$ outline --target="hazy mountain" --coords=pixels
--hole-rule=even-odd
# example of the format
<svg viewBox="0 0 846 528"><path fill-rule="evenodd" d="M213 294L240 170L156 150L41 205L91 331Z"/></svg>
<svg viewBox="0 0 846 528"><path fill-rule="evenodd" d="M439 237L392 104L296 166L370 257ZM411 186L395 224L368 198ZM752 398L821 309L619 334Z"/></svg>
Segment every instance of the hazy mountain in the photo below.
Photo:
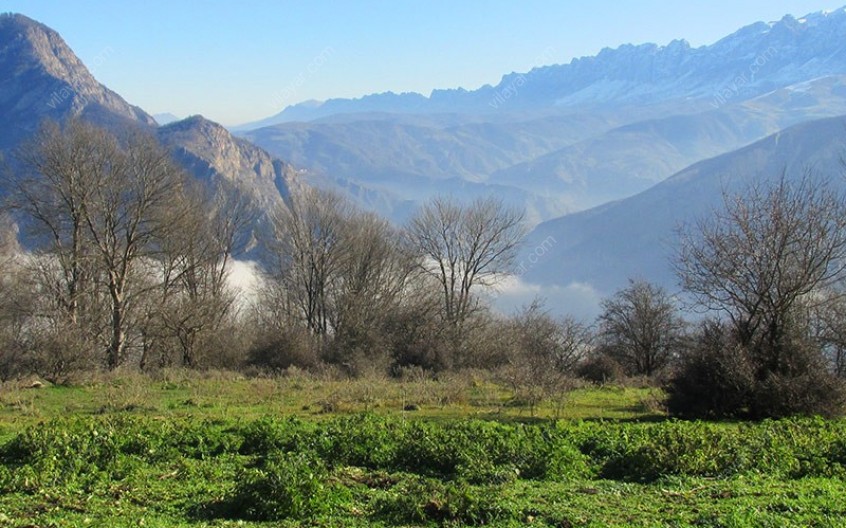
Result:
<svg viewBox="0 0 846 528"><path fill-rule="evenodd" d="M179 117L171 113L158 113L153 115L156 122L161 126L162 126L181 120Z"/></svg>
<svg viewBox="0 0 846 528"><path fill-rule="evenodd" d="M580 140L588 129L600 132L612 127L615 123L602 116L550 116L519 121L470 122L450 116L409 117L375 116L367 114L356 120L349 116L344 119L327 122L284 124L243 133L243 137L274 154L308 170L307 178L327 182L344 191L351 186L367 189L360 204L399 220L407 213L409 202L419 202L434 194L450 194L471 198L486 193L498 194L516 205L530 209L530 216L539 221L571 210L570 206L556 197L538 197L518 186L486 181L489 174Z"/></svg>
<svg viewBox="0 0 846 528"><path fill-rule="evenodd" d="M769 23L759 22L743 28L711 45L693 48L685 40L676 40L663 47L654 44L626 45L613 49L605 49L595 56L575 59L568 64L537 67L529 72L506 74L496 86L487 85L475 90L458 89L433 91L429 97L412 93L400 94L389 93L369 95L358 99L333 99L320 103L312 101L288 107L270 119L260 122L262 126L287 121L305 121L340 113L367 112L495 112L504 109L531 109L541 107L583 107L587 105L653 104L675 99L717 106L767 93L775 89L822 76L846 73L846 8L833 11L814 13L798 19L788 15L778 22Z"/></svg>
<svg viewBox="0 0 846 528"><path fill-rule="evenodd" d="M400 221L411 205L439 192L469 197L490 193L527 208L531 221L540 221L636 194L695 162L738 149L786 127L808 120L846 114L846 8L796 19L788 16L775 23L754 23L709 46L693 48L681 40L666 45L626 45L563 65L544 66L523 74L507 74L497 86L473 90L440 90L427 97L417 94L375 94L359 99L340 99L296 105L260 123L264 127L238 133L265 149L307 170L306 177L345 191L356 188L358 202Z"/></svg>
<svg viewBox="0 0 846 528"><path fill-rule="evenodd" d="M142 110L128 103L118 95L99 83L55 31L22 15L3 13L0 17L0 112L4 125L0 135L0 150L13 146L34 132L45 118L58 120L80 115L89 120L105 125L129 122L146 126L155 126L155 120ZM109 49L102 53L102 60L109 60Z"/></svg>
<svg viewBox="0 0 846 528"><path fill-rule="evenodd" d="M345 114L309 123L287 123L242 133L245 138L309 171L306 177L321 180L345 192L352 186L369 190L361 204L398 220L404 217L411 202L418 202L440 192L473 198L479 194L494 194L528 209L530 220L541 221L635 194L698 161L740 148L786 127L811 119L846 113L846 76L829 76L775 90L763 96L694 113L678 113L678 108L664 107L657 117L627 123L632 115L609 112L594 115L558 114L519 120L512 114L490 121L476 117L463 122L459 115L399 116L387 114Z"/></svg>
<svg viewBox="0 0 846 528"><path fill-rule="evenodd" d="M780 89L762 97L696 114L682 114L637 122L610 130L602 134L562 148L536 158L493 173L488 181L498 184L519 187L534 194L566 196L576 211L631 195L646 189L695 162L734 150L792 125L818 118L846 114L846 76L831 76Z"/></svg>
<svg viewBox="0 0 846 528"><path fill-rule="evenodd" d="M647 190L630 198L540 224L530 235L523 261L527 262L522 279L548 287L585 284L605 295L624 285L628 277L644 278L674 289L676 282L670 263L675 247L675 227L704 216L720 205L723 191L739 191L753 181L775 180L784 172L791 177L797 177L809 170L842 186L846 183L842 161L846 148L846 116L813 121L792 127L739 150L697 163Z"/></svg>

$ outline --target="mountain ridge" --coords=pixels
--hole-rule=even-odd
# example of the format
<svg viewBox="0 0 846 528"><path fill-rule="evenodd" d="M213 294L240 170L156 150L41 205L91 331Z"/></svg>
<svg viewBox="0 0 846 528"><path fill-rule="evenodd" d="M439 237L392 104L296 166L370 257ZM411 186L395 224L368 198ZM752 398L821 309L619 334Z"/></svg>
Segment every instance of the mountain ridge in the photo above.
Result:
<svg viewBox="0 0 846 528"><path fill-rule="evenodd" d="M309 121L335 114L371 111L422 113L461 111L469 113L490 113L506 109L526 109L541 105L561 108L597 104L652 104L668 98L694 95L700 105L722 105L731 100L759 95L806 78L814 72L823 75L846 72L846 53L842 53L846 36L846 7L834 10L811 13L799 18L787 15L777 22L758 22L745 26L712 44L694 47L681 38L662 46L652 43L622 45L616 48L605 48L595 55L575 58L565 64L540 65L527 72L505 74L497 85L484 85L474 90L460 88L432 90L429 97L415 92L400 94L388 92L349 99L339 98L318 102L310 101L289 106L267 118L233 128L240 131L292 121ZM755 52L737 56L737 48L743 46ZM814 46L808 46L808 39L818 35ZM785 68L792 62L800 63L796 68Z"/></svg>
<svg viewBox="0 0 846 528"><path fill-rule="evenodd" d="M87 67L80 61L58 33L45 25L19 14L0 14L0 41L3 45L0 58L0 115L4 116L9 127L0 137L0 148L8 148L34 132L42 119L62 119L69 116L82 116L103 125L119 122L131 123L145 127L154 127L157 123L149 114L125 101L122 97L96 81Z"/></svg>

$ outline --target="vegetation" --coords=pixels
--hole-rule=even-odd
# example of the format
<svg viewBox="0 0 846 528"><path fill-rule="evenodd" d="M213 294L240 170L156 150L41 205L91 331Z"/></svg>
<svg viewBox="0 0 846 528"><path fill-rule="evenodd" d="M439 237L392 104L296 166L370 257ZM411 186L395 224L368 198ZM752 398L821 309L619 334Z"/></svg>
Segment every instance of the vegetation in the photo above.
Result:
<svg viewBox="0 0 846 528"><path fill-rule="evenodd" d="M845 510L843 479L846 475L846 422L817 419L788 419L755 423L708 423L665 420L660 413L644 412L645 390L577 389L567 416L594 417L616 404L633 410L619 417L659 419L655 421L587 420L519 420L506 406L496 421L469 418L468 410L482 401L471 393L469 404L424 405L419 412L404 411L401 402L387 397L373 403L376 413L324 414L318 406L303 412L304 393L321 398L328 382L311 379L204 379L183 370L160 382L130 375L73 387L16 388L4 386L0 451L0 526L137 526L140 521L149 526L302 526L475 526L657 526L841 526ZM147 407L108 405L91 415L91 406L112 400L134 387L142 391ZM415 382L388 381L379 393L410 392ZM257 398L263 384L275 384L277 389ZM283 412L299 404L299 418ZM31 400L11 410L14 398ZM122 389L105 395L111 385ZM182 400L193 393L196 403Z"/></svg>
<svg viewBox="0 0 846 528"><path fill-rule="evenodd" d="M703 332L693 352L681 362L676 378L670 384L670 409L677 413L692 416L750 415L756 418L800 414L836 415L842 413L846 392L831 363L826 360L821 340L815 334L816 319L842 295L841 282L846 276L846 200L821 181L808 175L796 183L783 176L774 186L752 186L743 194L725 197L724 209L701 221L697 227L684 233L679 255L679 274L685 289L693 295L698 306L725 316L726 320ZM723 391L718 404L707 408L694 400L717 386Z"/></svg>
<svg viewBox="0 0 846 528"><path fill-rule="evenodd" d="M512 316L497 315L478 294L512 269L524 231L521 213L491 199L464 205L440 198L424 205L403 228L357 209L338 195L313 189L296 190L281 209L257 221L250 196L192 185L156 141L137 132L118 138L82 121L48 125L18 154L22 173L7 178L12 206L32 245L26 253L4 236L0 248L0 526L474 526L845 526L846 422L832 419L845 411L842 279L846 278L846 199L810 176L725 197L725 208L683 231L677 266L686 294L711 317L694 328L682 319L675 299L658 286L636 280L602 303L603 312L593 327L569 317L555 318L537 301ZM246 250L264 251L259 288L249 300L230 283L231 263ZM683 422L667 417L715 419L754 419L758 422Z"/></svg>

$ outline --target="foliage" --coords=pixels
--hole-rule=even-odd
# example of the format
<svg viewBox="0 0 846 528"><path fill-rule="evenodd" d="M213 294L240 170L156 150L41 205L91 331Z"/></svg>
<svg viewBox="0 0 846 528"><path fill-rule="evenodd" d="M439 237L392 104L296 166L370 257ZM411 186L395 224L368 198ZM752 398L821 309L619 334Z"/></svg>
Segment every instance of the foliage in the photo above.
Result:
<svg viewBox="0 0 846 528"><path fill-rule="evenodd" d="M228 513L234 517L252 520L279 520L288 518L305 519L324 512L329 508L329 495L326 488L327 470L322 461L311 452L289 452L285 453L273 453L258 466L244 470L238 477L238 483L229 501Z"/></svg>
<svg viewBox="0 0 846 528"><path fill-rule="evenodd" d="M343 526L443 525L634 526L674 525L793 526L821 525L844 514L842 481L846 476L846 422L803 418L748 423L571 421L567 422L506 423L464 419L440 421L410 420L366 414L332 417L320 421L278 417L247 421L235 419L214 421L185 418L166 420L123 413L112 416L64 418L35 425L18 432L0 447L0 513L0 526L13 518L30 525L82 526L92 524L128 527L141 521L154 526L228 525L229 518L245 527L268 521L280 526L316 525ZM740 514L750 508L763 512L752 518Z"/></svg>

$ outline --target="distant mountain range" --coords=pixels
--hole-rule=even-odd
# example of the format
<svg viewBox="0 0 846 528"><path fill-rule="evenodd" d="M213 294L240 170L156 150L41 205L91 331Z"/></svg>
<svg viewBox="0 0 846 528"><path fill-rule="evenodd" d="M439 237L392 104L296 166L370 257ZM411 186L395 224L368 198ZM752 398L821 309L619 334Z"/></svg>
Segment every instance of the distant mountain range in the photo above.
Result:
<svg viewBox="0 0 846 528"><path fill-rule="evenodd" d="M401 222L427 197L445 193L465 200L489 194L526 209L528 221L537 226L529 237L517 283L518 294L564 295L575 292L581 305L594 303L633 277L642 277L672 288L674 281L669 265L675 226L717 207L722 190L735 189L750 179L799 174L808 167L825 174L841 174L846 140L846 91L846 9L771 22L753 24L709 46L692 48L681 40L666 45L626 45L563 65L543 66L526 73L505 75L499 84L474 90L436 90L428 97L417 94L377 94L358 99L302 103L236 132L240 137L199 115L172 122L170 115L151 116L96 81L55 31L22 15L0 15L0 150L6 157L47 118L61 120L77 115L106 127L137 126L154 133L188 171L208 186L245 192L265 212L283 204L286 197L305 184L337 189L359 204ZM573 304L553 299L552 306L573 311ZM577 313L589 313L592 307L578 306ZM505 288L499 299L516 293Z"/></svg>
<svg viewBox="0 0 846 528"><path fill-rule="evenodd" d="M661 105L673 100L686 101L698 110L759 96L777 89L820 77L846 73L846 7L833 11L810 14L798 19L788 15L774 23L758 22L745 27L711 45L693 48L685 40L676 40L663 47L655 44L624 45L614 49L605 48L598 55L571 60L569 64L540 66L528 72L505 74L496 86L487 85L475 90L456 89L434 90L428 97L415 93L396 94L391 92L369 95L356 99L333 99L323 102L312 101L288 107L273 117L237 128L247 130L292 121L309 121L339 114L383 112L396 113L493 113L505 110L537 110L551 107L576 109L582 113L585 107L615 105Z"/></svg>
<svg viewBox="0 0 846 528"><path fill-rule="evenodd" d="M662 47L653 44L627 45L562 65L545 66L504 76L498 85L471 90L436 90L428 97L418 94L376 94L357 99L340 99L296 105L258 123L235 128L237 134L307 171L303 177L313 184L355 190L358 203L401 221L415 204L437 193L469 198L488 193L527 209L530 222L536 223L636 194L695 162L740 148L793 124L846 113L846 8L797 18L787 16L775 23L754 23L709 46L694 48L679 40Z"/></svg>

